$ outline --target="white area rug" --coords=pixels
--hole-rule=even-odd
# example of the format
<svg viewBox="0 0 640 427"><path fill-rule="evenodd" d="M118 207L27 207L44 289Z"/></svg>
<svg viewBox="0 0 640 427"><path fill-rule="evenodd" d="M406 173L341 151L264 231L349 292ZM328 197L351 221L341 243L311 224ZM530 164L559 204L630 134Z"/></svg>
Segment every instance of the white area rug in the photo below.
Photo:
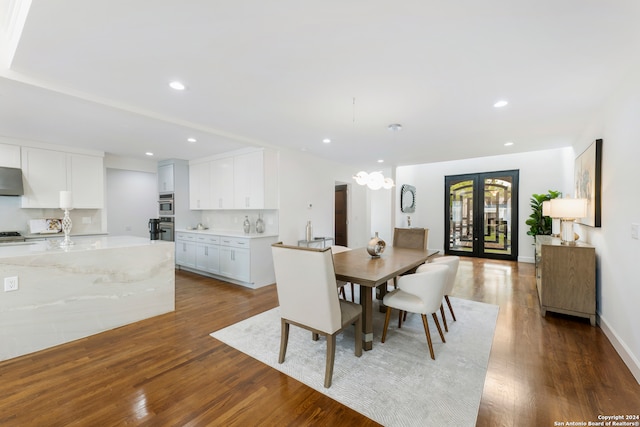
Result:
<svg viewBox="0 0 640 427"><path fill-rule="evenodd" d="M213 333L211 336L288 375L385 426L417 426L436 425L475 426L498 313L498 306L465 300L450 298L458 321L453 322L447 308L445 309L449 323L449 332L445 334L446 343L442 343L432 318L428 316L436 360L430 358L420 315L410 314L401 329L397 328L397 311L393 311L386 342L380 343L384 317L374 302L374 336L373 351L364 351L361 359L354 356L353 327L338 336L334 371L332 385L328 390L323 387L325 367L326 343L324 339L312 341L310 332L291 325L287 354L283 364L277 364L280 339L280 325L279 308L275 308Z"/></svg>

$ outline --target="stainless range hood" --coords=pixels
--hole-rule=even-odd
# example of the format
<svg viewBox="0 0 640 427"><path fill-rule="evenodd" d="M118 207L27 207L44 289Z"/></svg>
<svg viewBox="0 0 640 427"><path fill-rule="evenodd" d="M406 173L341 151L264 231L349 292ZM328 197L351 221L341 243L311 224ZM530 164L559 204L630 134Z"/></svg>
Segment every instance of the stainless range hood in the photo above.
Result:
<svg viewBox="0 0 640 427"><path fill-rule="evenodd" d="M0 167L0 196L20 196L24 194L23 187L22 173L21 169L15 168L4 167Z"/></svg>

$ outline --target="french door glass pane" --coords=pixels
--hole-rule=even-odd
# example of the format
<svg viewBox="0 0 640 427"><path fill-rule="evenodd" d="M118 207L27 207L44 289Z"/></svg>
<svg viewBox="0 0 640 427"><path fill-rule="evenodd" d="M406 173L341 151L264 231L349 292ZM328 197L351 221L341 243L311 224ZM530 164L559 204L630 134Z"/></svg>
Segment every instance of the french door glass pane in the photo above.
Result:
<svg viewBox="0 0 640 427"><path fill-rule="evenodd" d="M483 183L484 191L484 216L483 226L484 236L483 240L485 253L501 254L511 254L512 245L511 240L512 214L511 204L512 200L512 178L509 176L499 177L485 178Z"/></svg>
<svg viewBox="0 0 640 427"><path fill-rule="evenodd" d="M449 233L450 249L465 252L473 252L473 230L474 180L465 180L450 185L450 222Z"/></svg>

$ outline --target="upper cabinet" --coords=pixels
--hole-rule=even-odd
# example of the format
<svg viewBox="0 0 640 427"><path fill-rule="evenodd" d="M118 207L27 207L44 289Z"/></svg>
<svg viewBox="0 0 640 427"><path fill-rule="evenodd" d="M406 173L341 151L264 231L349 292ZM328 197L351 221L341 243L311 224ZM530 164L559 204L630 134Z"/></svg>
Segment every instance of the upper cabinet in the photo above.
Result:
<svg viewBox="0 0 640 427"><path fill-rule="evenodd" d="M210 162L205 162L203 163L190 163L189 168L189 201L190 209L197 210L212 209L211 180Z"/></svg>
<svg viewBox="0 0 640 427"><path fill-rule="evenodd" d="M210 184L212 200L212 209L230 209L234 208L234 157L228 157L211 161L210 166L211 175Z"/></svg>
<svg viewBox="0 0 640 427"><path fill-rule="evenodd" d="M278 154L275 150L259 149L257 150L245 151L232 156L222 157L194 162L190 162L190 185L191 209L278 209ZM209 196L210 203L205 205L201 202ZM207 166L208 166L208 179L203 171Z"/></svg>
<svg viewBox="0 0 640 427"><path fill-rule="evenodd" d="M158 166L158 191L162 193L163 192L175 192L174 179L174 164L163 164Z"/></svg>
<svg viewBox="0 0 640 427"><path fill-rule="evenodd" d="M22 198L22 208L59 208L59 191L67 190L72 192L74 208L87 209L102 209L104 205L104 174L103 157L22 146L22 167L24 183L24 194Z"/></svg>

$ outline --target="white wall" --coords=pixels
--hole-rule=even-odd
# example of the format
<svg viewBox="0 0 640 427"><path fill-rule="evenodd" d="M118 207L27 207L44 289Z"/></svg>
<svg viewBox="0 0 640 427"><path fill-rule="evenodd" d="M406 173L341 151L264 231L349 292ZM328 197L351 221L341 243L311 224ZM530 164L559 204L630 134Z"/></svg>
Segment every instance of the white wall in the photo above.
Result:
<svg viewBox="0 0 640 427"><path fill-rule="evenodd" d="M636 275L640 258L640 241L631 238L631 223L640 223L640 197L639 193L640 169L635 161L640 158L640 81L638 77L640 69L631 71L608 101L600 114L586 130L576 146L576 152L580 153L595 139L603 138L602 189L602 228L580 227L578 233L585 236L596 248L598 263L598 304L597 308L601 327L640 383L640 319L637 314L640 298L640 279Z"/></svg>
<svg viewBox="0 0 640 427"><path fill-rule="evenodd" d="M314 236L334 236L334 196L336 183L348 183L348 215L349 219L348 244L352 247L365 247L371 235L371 228L369 218L369 202L366 189L353 184L352 176L356 171L344 165L328 162L301 152L280 149L280 190L279 231L281 240L286 244L297 245L297 241L305 238L305 227L308 220L312 222Z"/></svg>
<svg viewBox="0 0 640 427"><path fill-rule="evenodd" d="M549 190L558 190L569 195L573 188L573 168L574 156L572 147L562 149L539 151L437 163L398 167L396 171L396 188L400 188L402 184L409 184L416 187L416 211L411 215L412 227L424 227L429 229L429 248L444 251L445 234L444 225L444 204L445 176L452 175L518 169L519 173L519 229L518 260L524 262L534 262L534 254L533 237L527 235L528 227L525 222L531 212L529 199L533 193L545 193ZM396 227L406 227L406 214L400 212L399 189L396 193Z"/></svg>
<svg viewBox="0 0 640 427"><path fill-rule="evenodd" d="M107 217L108 231L110 235L126 235L144 237L149 237L148 224L150 218L158 218L157 191L157 173L108 168L106 173L107 209Z"/></svg>

